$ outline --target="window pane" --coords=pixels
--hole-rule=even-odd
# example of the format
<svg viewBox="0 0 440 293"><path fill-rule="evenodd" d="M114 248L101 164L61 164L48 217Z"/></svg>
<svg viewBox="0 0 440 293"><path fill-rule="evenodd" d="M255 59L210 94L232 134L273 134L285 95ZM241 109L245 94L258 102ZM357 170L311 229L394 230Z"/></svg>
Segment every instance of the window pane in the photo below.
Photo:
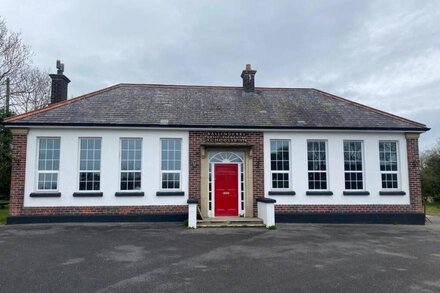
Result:
<svg viewBox="0 0 440 293"><path fill-rule="evenodd" d="M277 189L288 189L289 187L289 174L287 173L272 173L272 188Z"/></svg>
<svg viewBox="0 0 440 293"><path fill-rule="evenodd" d="M38 181L37 185L39 190L56 190L57 188L58 175L60 155L60 138L40 138L38 146L39 146L38 155L38 171L45 171L45 173L38 173Z"/></svg>
<svg viewBox="0 0 440 293"><path fill-rule="evenodd" d="M290 157L289 140L270 140L271 154L271 171L290 171ZM289 189L289 172L278 173L274 172L272 175L272 189Z"/></svg>
<svg viewBox="0 0 440 293"><path fill-rule="evenodd" d="M362 166L363 166L362 159L362 141L344 141L344 170L346 171L345 176L345 189L350 190L363 189ZM351 171L353 172L346 172Z"/></svg>
<svg viewBox="0 0 440 293"><path fill-rule="evenodd" d="M162 176L162 188L165 189L179 189L180 187L180 173L163 173Z"/></svg>
<svg viewBox="0 0 440 293"><path fill-rule="evenodd" d="M140 189L141 181L141 172L134 172L137 171L141 171L142 147L142 139L136 138L125 138L121 140L121 185L120 183L121 190L131 190Z"/></svg>
<svg viewBox="0 0 440 293"><path fill-rule="evenodd" d="M58 175L57 173L39 173L38 176L38 189L45 190L55 190L57 189L57 185Z"/></svg>
<svg viewBox="0 0 440 293"><path fill-rule="evenodd" d="M181 139L161 139L161 150L162 156L161 160L162 182L162 189L180 189L180 180L181 160ZM175 172L168 172L164 173L164 171L177 171Z"/></svg>
<svg viewBox="0 0 440 293"><path fill-rule="evenodd" d="M387 189L398 189L398 164L397 160L398 156L397 151L397 142L393 141L380 141L379 144L380 169L382 173L381 177L382 181L382 188Z"/></svg>
<svg viewBox="0 0 440 293"><path fill-rule="evenodd" d="M307 151L308 165L308 175L309 189L327 189L327 178L326 147L326 141L308 141L307 144L308 153Z"/></svg>
<svg viewBox="0 0 440 293"><path fill-rule="evenodd" d="M101 156L101 138L80 138L80 175L79 190L100 190L100 178Z"/></svg>
<svg viewBox="0 0 440 293"><path fill-rule="evenodd" d="M40 147L38 152L39 156L38 163L38 170L43 171L59 171L59 160L60 156L59 145L60 138L40 138L39 148ZM56 149L53 147L58 147Z"/></svg>

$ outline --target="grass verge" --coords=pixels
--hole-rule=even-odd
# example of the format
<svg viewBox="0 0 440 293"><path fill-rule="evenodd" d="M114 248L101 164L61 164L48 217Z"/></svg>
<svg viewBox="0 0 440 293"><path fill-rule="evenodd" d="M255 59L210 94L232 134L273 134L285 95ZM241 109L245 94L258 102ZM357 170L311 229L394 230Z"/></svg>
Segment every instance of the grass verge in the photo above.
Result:
<svg viewBox="0 0 440 293"><path fill-rule="evenodd" d="M434 202L432 203L426 203L426 212L428 215L439 216L440 216L440 202Z"/></svg>
<svg viewBox="0 0 440 293"><path fill-rule="evenodd" d="M7 208L0 209L0 224L4 224L6 223L6 219L8 215L9 211L10 210L6 207Z"/></svg>

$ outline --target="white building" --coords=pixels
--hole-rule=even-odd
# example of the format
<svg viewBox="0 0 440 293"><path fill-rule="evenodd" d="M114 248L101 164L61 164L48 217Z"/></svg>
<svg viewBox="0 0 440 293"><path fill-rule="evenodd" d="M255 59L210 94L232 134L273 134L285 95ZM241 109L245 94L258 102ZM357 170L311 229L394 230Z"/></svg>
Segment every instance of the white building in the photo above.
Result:
<svg viewBox="0 0 440 293"><path fill-rule="evenodd" d="M419 174L418 136L429 129L424 125L314 89L304 88L260 88L254 86L255 71L248 66L242 73L243 87L120 84L68 100L67 89L68 80L61 70L52 76L52 104L45 108L9 118L5 123L13 132L13 166L9 223L77 221L147 221L184 220L188 215L188 202L197 203L202 218L235 217L257 217L257 200L264 204L274 204L276 222L342 222L365 223L424 223Z"/></svg>

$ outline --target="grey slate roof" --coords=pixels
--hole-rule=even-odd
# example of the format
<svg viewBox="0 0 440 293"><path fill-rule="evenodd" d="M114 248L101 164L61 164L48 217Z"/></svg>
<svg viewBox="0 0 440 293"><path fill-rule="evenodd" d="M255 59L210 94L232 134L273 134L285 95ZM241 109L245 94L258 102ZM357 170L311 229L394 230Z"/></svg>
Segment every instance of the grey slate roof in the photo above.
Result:
<svg viewBox="0 0 440 293"><path fill-rule="evenodd" d="M315 89L303 88L256 88L255 92L245 93L241 87L178 86L166 85L119 84L108 88L49 106L43 109L13 117L5 121L10 125L52 125L117 126L138 127L147 126L205 128L264 128L357 129L410 130L423 131L427 130L425 125L370 108Z"/></svg>

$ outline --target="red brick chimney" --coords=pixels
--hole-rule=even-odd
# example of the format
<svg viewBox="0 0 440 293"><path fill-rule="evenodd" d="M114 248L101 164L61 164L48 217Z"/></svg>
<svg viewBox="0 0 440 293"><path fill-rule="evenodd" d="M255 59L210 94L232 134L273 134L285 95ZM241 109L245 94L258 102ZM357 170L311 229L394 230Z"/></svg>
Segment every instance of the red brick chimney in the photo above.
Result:
<svg viewBox="0 0 440 293"><path fill-rule="evenodd" d="M52 80L51 93L51 100L50 104L52 104L67 100L68 90L68 83L71 81L63 74L64 70L64 64L59 61L61 60L57 60L56 65L57 69L57 73L55 74L49 74Z"/></svg>
<svg viewBox="0 0 440 293"><path fill-rule="evenodd" d="M251 65L252 64L246 64L246 67L244 71L243 69L241 76L243 80L243 88L245 92L253 92L255 89L255 75L257 71L256 70L252 70Z"/></svg>

